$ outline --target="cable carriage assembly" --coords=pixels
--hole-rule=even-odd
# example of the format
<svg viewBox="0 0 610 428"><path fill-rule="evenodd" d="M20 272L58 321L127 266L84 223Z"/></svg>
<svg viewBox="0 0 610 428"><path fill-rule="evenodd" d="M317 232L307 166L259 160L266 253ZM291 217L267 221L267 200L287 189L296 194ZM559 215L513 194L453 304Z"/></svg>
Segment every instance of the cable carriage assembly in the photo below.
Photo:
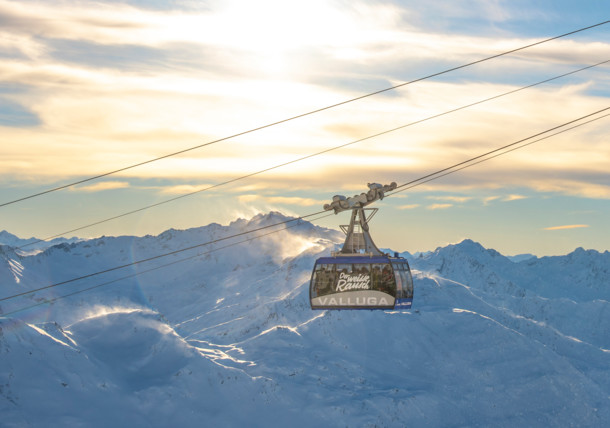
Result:
<svg viewBox="0 0 610 428"><path fill-rule="evenodd" d="M413 297L413 280L407 260L395 253L393 257L379 250L370 236L368 223L377 212L378 208L363 208L375 201L383 199L384 193L396 189L397 185L394 181L389 186L376 183L368 183L369 191L349 198L341 195L334 196L332 203L323 205L325 210L334 210L335 214L348 210L352 211L350 224L340 226L347 237L340 252L332 252L330 257L322 257L316 260L310 283L310 302L312 309L411 309Z"/></svg>

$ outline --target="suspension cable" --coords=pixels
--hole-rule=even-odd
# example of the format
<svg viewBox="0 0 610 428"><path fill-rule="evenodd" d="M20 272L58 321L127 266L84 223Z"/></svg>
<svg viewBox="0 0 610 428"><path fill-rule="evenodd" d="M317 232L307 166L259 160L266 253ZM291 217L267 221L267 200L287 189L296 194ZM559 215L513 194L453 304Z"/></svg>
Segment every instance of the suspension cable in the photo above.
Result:
<svg viewBox="0 0 610 428"><path fill-rule="evenodd" d="M143 263L186 251L223 241L240 236L288 223L321 214L326 212L324 210L315 213L264 226L232 235L180 249L136 261L89 274L67 280L24 292L11 296L0 298L0 302L39 291L74 282L79 280L88 278Z"/></svg>
<svg viewBox="0 0 610 428"><path fill-rule="evenodd" d="M401 188L428 178L471 162L502 150L519 144L531 139L556 130L566 126L572 124L610 109L610 106L602 109L554 127L526 138L520 140L503 146L464 161L458 163L435 172L411 181L398 186L397 189Z"/></svg>
<svg viewBox="0 0 610 428"><path fill-rule="evenodd" d="M596 121L604 118L610 116L610 112L606 114L589 120L582 123L579 123L566 129L560 130L554 133L509 149L505 151L501 152L487 158L479 159L478 161L464 165L461 163L453 166L463 165L461 167L454 169L424 180L423 178L407 183L397 187L402 189L388 193L386 197L388 197L428 182L454 173L481 163L495 158L544 140ZM493 152L503 149L513 145L508 145L493 151ZM476 158L473 158L467 162L470 162Z"/></svg>
<svg viewBox="0 0 610 428"><path fill-rule="evenodd" d="M171 153L121 168L97 175L52 188L33 194L0 204L0 207L3 207L80 184L101 178L174 156L244 135L317 113L389 91L455 71L520 51L597 27L610 23L610 19L602 22L539 41L471 62L435 73L387 88L373 92L294 116L215 140L175 152Z"/></svg>
<svg viewBox="0 0 610 428"><path fill-rule="evenodd" d="M0 298L0 302L12 299L39 291L52 288L117 270L127 267L158 259L168 256L226 240L251 233L321 214L327 212L325 210L310 214L269 225L264 226L207 242L202 243L169 252L107 269L93 273L70 279L35 289L13 295ZM520 140L516 142L505 145L499 148L456 164L420 178L401 185L396 188L402 188L415 183L432 177L457 167L482 158L488 155L516 145L524 142L530 139L535 138L590 117L605 111L610 110L610 106L592 113L588 114L581 117ZM514 149L525 147L527 145L522 145ZM592 120L586 123L594 121ZM578 126L574 126L572 129Z"/></svg>
<svg viewBox="0 0 610 428"><path fill-rule="evenodd" d="M272 231L262 234L237 242L233 243L204 252L167 263L125 276L118 278L83 289L81 289L65 295L55 297L51 299L47 299L38 303L2 314L0 314L0 318L5 317L46 304L51 304L59 300L105 286L109 285L167 267L203 256L222 250L258 239L276 233L284 231L288 229L302 225L299 221L296 224L284 227L285 228ZM334 215L334 213L330 213L310 220L314 221Z"/></svg>
<svg viewBox="0 0 610 428"><path fill-rule="evenodd" d="M314 153L280 164L251 173L209 186L205 188L184 194L114 216L100 220L65 231L22 245L17 249L22 249L35 244L46 241L71 233L92 227L98 225L149 209L163 205L190 196L197 194L225 185L229 184L298 162L336 150L384 135L462 110L518 92L592 68L607 64L610 60L606 60L531 84L490 97L465 105L437 114L412 122L353 141Z"/></svg>

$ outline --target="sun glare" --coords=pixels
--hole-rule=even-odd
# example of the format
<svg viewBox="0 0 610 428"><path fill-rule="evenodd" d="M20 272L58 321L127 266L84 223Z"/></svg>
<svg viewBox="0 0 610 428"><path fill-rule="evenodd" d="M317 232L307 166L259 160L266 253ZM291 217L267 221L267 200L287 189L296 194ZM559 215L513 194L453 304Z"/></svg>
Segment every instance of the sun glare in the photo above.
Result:
<svg viewBox="0 0 610 428"><path fill-rule="evenodd" d="M233 36L242 43L256 51L267 52L281 52L289 49L319 42L333 36L329 32L339 31L343 20L327 3L320 1L313 1L300 3L286 2L278 0L266 0L258 2L229 2L221 15L226 26L234 30ZM330 20L334 17L335 31Z"/></svg>
<svg viewBox="0 0 610 428"><path fill-rule="evenodd" d="M264 0L257 2L246 2L234 1L224 2L211 24L218 43L231 47L236 47L253 56L253 67L276 78L290 70L289 54L310 46L346 44L351 40L357 27L349 15L341 13L326 2L317 0L296 3L277 0ZM205 32L210 35L209 29Z"/></svg>

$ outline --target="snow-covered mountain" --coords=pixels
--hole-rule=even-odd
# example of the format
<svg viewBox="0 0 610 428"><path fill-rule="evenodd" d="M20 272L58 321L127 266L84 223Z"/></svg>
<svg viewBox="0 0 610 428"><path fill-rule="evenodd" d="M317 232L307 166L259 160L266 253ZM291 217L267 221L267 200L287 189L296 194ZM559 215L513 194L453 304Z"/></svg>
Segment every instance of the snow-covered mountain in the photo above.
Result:
<svg viewBox="0 0 610 428"><path fill-rule="evenodd" d="M536 257L535 255L527 253L523 253L525 254L520 254L512 256L507 256L511 261L515 262L519 262L531 259Z"/></svg>
<svg viewBox="0 0 610 428"><path fill-rule="evenodd" d="M67 239L68 238L57 238L47 241L41 240L37 238L22 239L4 230L0 231L0 245L10 246L17 249L24 254L30 254L38 252L46 248L63 243L71 243L80 241L80 239L75 237Z"/></svg>
<svg viewBox="0 0 610 428"><path fill-rule="evenodd" d="M415 297L412 311L311 311L308 300L308 284L314 260L342 243L342 234L303 222L280 233L273 226L256 233L265 236L239 244L251 235L222 240L227 236L289 220L277 212L223 226L215 224L186 231L170 230L153 237L108 237L57 245L30 256L20 255L13 246L0 246L0 298L189 247L194 249L0 302L0 408L0 426L457 426L609 426L610 414L610 253L578 249L566 256L513 260L469 240L425 253L407 254L415 275Z"/></svg>

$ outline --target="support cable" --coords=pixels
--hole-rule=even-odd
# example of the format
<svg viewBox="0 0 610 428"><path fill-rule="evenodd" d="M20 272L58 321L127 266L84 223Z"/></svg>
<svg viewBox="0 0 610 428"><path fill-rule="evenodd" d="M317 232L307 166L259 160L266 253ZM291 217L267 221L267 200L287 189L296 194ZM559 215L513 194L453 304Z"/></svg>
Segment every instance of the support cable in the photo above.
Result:
<svg viewBox="0 0 610 428"><path fill-rule="evenodd" d="M318 212L306 215L300 217L242 232L232 235L169 252L115 267L52 284L42 287L13 295L0 298L0 302L12 299L36 292L52 288L84 279L92 277L161 258L233 238L295 221L325 213L326 209ZM610 106L592 113L588 114L560 125L518 141L501 147L470 159L456 164L420 178L398 186L397 188L403 188L411 184L430 178L431 181L435 175L447 172L451 169L482 158L488 155L516 145L571 124L575 124L577 122L605 111L610 110ZM514 149L525 147L527 143ZM479 163L490 158L479 161ZM578 125L569 129L576 128ZM608 116L606 115L597 119ZM594 120L590 120L587 124Z"/></svg>
<svg viewBox="0 0 610 428"><path fill-rule="evenodd" d="M496 154L487 158L484 158L472 163L464 165L462 163L454 165L454 167L458 165L463 165L459 168L454 169L424 180L423 178L416 180L416 183L413 181L397 187L402 189L387 194L386 198L393 195L423 184L454 173L459 171L481 163L487 161L533 144L547 139L601 119L610 116L610 112L606 114L589 120L540 138L509 149L505 151ZM512 145L506 145L503 149ZM469 162L473 160L472 158Z"/></svg>
<svg viewBox="0 0 610 428"><path fill-rule="evenodd" d="M105 286L109 285L167 267L203 256L238 245L245 243L276 233L295 227L302 225L298 222L296 224L277 230L258 235L235 243L228 244L218 248L174 261L118 278L83 289L78 290L68 294L45 300L35 304L6 313L0 315L0 317L7 317L17 313L43 305L47 304L51 304L59 300ZM314 221L334 215L334 213L330 213L311 220Z"/></svg>
<svg viewBox="0 0 610 428"><path fill-rule="evenodd" d="M209 245L262 230L310 217L327 212L324 210L315 213L273 224L264 226L232 235L180 249L136 261L89 274L74 278L27 291L10 296L0 298L0 302L29 294L35 292L56 287L62 285L107 273L128 267L143 263L197 248Z"/></svg>
<svg viewBox="0 0 610 428"><path fill-rule="evenodd" d="M533 138L535 138L547 133L554 131L566 126L596 115L605 111L610 110L610 106L573 120L554 127L526 138L520 140L503 146L464 161L458 163L443 169L419 178L398 186L397 189L405 187L428 178L471 162L478 159L483 158L489 155L524 142Z"/></svg>
<svg viewBox="0 0 610 428"><path fill-rule="evenodd" d="M320 155L384 135L418 124L465 109L490 101L518 92L589 69L602 65L607 64L610 60L607 60L553 77L522 87L493 96L434 115L394 128L384 131L353 141L302 157L277 165L242 176L238 177L191 192L184 194L153 204L84 225L43 238L18 247L20 249L88 228L98 225L165 204L190 196L204 192L209 190L276 169Z"/></svg>
<svg viewBox="0 0 610 428"><path fill-rule="evenodd" d="M610 19L602 22L539 41L517 48L435 73L390 87L324 107L284 119L225 137L185 149L104 173L80 180L56 187L0 204L0 208L26 200L73 186L108 176L157 161L181 154L257 131L327 110L402 87L418 82L426 80L484 62L504 56L574 34L610 23Z"/></svg>

